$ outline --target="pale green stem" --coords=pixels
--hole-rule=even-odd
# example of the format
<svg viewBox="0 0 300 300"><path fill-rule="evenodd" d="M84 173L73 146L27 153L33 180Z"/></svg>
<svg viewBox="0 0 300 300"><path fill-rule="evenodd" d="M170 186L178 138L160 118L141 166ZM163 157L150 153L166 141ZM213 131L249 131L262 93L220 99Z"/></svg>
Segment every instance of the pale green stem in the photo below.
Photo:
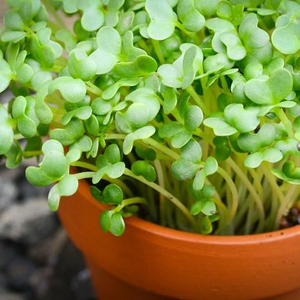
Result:
<svg viewBox="0 0 300 300"><path fill-rule="evenodd" d="M155 52L159 60L160 64L165 64L165 60L163 54L161 50L161 48L158 41L151 39L151 41L153 45Z"/></svg>
<svg viewBox="0 0 300 300"><path fill-rule="evenodd" d="M161 163L157 158L154 162L154 164L156 169L159 186L160 185L164 190L165 188L164 176ZM159 195L160 201L160 213L161 223L164 227L166 223L165 214L165 197L164 195L160 193Z"/></svg>
<svg viewBox="0 0 300 300"><path fill-rule="evenodd" d="M74 175L78 180L83 179L92 178L94 176L95 172L83 172L75 174Z"/></svg>
<svg viewBox="0 0 300 300"><path fill-rule="evenodd" d="M251 175L253 179L253 183L256 189L261 200L263 200L263 191L262 186L258 177L257 176L256 172L251 168L248 169L248 170Z"/></svg>
<svg viewBox="0 0 300 300"><path fill-rule="evenodd" d="M86 82L87 90L96 95L101 96L103 92L103 91L91 82Z"/></svg>
<svg viewBox="0 0 300 300"><path fill-rule="evenodd" d="M28 156L26 157L33 156L38 156L43 154L42 151L38 150L39 151L26 151L22 152L23 156Z"/></svg>
<svg viewBox="0 0 300 300"><path fill-rule="evenodd" d="M276 108L276 113L280 120L283 124L285 127L290 138L293 138L294 136L292 124L291 122L286 115L284 111L280 108L278 108L277 110Z"/></svg>
<svg viewBox="0 0 300 300"><path fill-rule="evenodd" d="M118 212L122 210L125 206L136 204L141 204L148 205L147 201L144 198L140 197L133 197L131 198L130 198L123 200L121 204L116 207L113 211Z"/></svg>
<svg viewBox="0 0 300 300"><path fill-rule="evenodd" d="M238 193L236 189L235 185L231 178L228 174L223 168L219 167L218 168L217 172L222 176L227 183L232 195L232 206L229 215L229 222L232 220L236 213L238 205Z"/></svg>
<svg viewBox="0 0 300 300"><path fill-rule="evenodd" d="M107 140L116 139L120 140L125 139L126 135L124 134L107 133L106 133L104 136L104 139Z"/></svg>
<svg viewBox="0 0 300 300"><path fill-rule="evenodd" d="M284 196L281 190L277 184L276 182L276 178L274 177L266 166L266 163L262 163L261 166L261 168L272 189L274 190L280 201L280 203L283 203L285 200Z"/></svg>
<svg viewBox="0 0 300 300"><path fill-rule="evenodd" d="M289 207L294 194L297 193L299 193L300 187L300 186L296 185L293 185L290 189L288 193L286 195L278 210L278 212L275 221L275 229L278 229L279 227L280 222L283 216L290 207Z"/></svg>
<svg viewBox="0 0 300 300"><path fill-rule="evenodd" d="M265 213L262 201L256 192L253 186L246 176L240 169L236 164L231 158L228 158L228 162L232 168L240 178L241 179L253 198L259 213L259 224L257 230L259 232L261 232L263 230L265 218Z"/></svg>
<svg viewBox="0 0 300 300"><path fill-rule="evenodd" d="M118 179L113 179L105 175L103 178L105 180L111 183L114 183L118 185L124 192L126 194L130 197L134 196L133 195L132 191L129 188L125 183ZM78 167L90 170L96 172L98 171L98 168L96 166L89 163L80 161L76 161L76 162L71 163L71 166Z"/></svg>
<svg viewBox="0 0 300 300"><path fill-rule="evenodd" d="M145 184L162 194L178 208L188 219L195 228L196 224L195 220L188 210L182 203L182 202L173 195L155 183L147 181L144 177L140 176L136 176L133 172L126 168L124 174L137 180Z"/></svg>
<svg viewBox="0 0 300 300"><path fill-rule="evenodd" d="M25 139L25 137L21 134L15 134L14 137L15 140Z"/></svg>
<svg viewBox="0 0 300 300"><path fill-rule="evenodd" d="M209 112L204 103L194 89L193 86L189 86L186 90L194 100L198 106L202 109L203 113L207 116L209 113Z"/></svg>
<svg viewBox="0 0 300 300"><path fill-rule="evenodd" d="M159 143L153 139L149 138L144 140L143 141L143 142L149 145L150 145L173 158L174 160L178 160L180 157L180 155L174 151L167 147Z"/></svg>
<svg viewBox="0 0 300 300"><path fill-rule="evenodd" d="M180 155L174 151L167 147L159 143L153 139L149 138L141 141L155 148L165 154L171 157L175 160L178 160L180 157ZM126 135L122 134L105 134L104 137L105 140L114 139L125 139Z"/></svg>
<svg viewBox="0 0 300 300"><path fill-rule="evenodd" d="M64 22L55 9L49 1L50 0L42 0L43 3L48 11L50 11L53 16L61 28L65 28L66 27L64 23Z"/></svg>

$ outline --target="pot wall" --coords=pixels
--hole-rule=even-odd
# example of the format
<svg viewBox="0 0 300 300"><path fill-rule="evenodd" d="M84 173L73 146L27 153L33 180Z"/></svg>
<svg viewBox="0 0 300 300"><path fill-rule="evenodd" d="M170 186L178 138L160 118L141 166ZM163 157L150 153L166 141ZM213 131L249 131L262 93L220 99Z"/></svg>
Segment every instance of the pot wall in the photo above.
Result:
<svg viewBox="0 0 300 300"><path fill-rule="evenodd" d="M90 196L88 184L81 181L78 193L74 196L62 199L59 211L60 218L72 240L85 255L92 270L97 289L98 282L102 283L103 291L103 282L115 279L114 285L117 292L124 296L125 286L131 285L138 288L141 293L149 292L167 297L186 299L228 299L232 300L261 299L283 294L300 288L300 227L295 227L290 229L264 234L248 236L223 237L217 236L205 236L171 230L133 217L126 220L126 231L122 237L115 237L108 233L102 232L98 223L99 217L105 206L98 203ZM300 295L289 295L287 299L292 300L300 299ZM124 284L117 287L118 278ZM104 279L100 281L101 272ZM101 293L101 284L98 287Z"/></svg>

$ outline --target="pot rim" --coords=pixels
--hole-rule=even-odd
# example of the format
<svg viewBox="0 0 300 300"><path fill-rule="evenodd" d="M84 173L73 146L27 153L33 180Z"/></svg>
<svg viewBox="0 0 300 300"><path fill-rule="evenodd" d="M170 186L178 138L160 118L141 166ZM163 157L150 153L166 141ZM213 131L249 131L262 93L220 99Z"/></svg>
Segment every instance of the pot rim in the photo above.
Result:
<svg viewBox="0 0 300 300"><path fill-rule="evenodd" d="M273 231L271 232L248 235L221 236L213 235L204 235L190 232L186 232L165 227L137 217L135 215L125 219L126 226L130 227L164 238L179 240L197 244L212 244L225 245L258 244L278 241L300 235L300 225L298 225L285 229ZM104 210L108 208L108 206L100 203L93 199L89 191L89 183L84 180L79 183L79 189L83 190L83 194L88 201L99 209Z"/></svg>

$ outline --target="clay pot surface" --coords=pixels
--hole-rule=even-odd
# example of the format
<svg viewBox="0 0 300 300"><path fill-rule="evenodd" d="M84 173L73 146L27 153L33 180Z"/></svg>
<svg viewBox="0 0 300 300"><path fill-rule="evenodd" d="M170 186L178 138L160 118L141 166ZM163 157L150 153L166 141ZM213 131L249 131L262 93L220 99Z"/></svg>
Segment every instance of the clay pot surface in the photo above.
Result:
<svg viewBox="0 0 300 300"><path fill-rule="evenodd" d="M208 300L212 299L233 300L262 299L266 298L292 300L300 299L300 294L298 290L300 286L300 226L270 233L247 236L206 236L178 231L159 226L135 217L127 218L125 234L121 237L115 237L108 233L104 233L99 226L99 216L106 207L95 200L90 196L88 183L81 181L78 193L73 196L62 199L59 210L60 217L69 235L73 241L84 254L92 272L93 279L96 290L101 300L112 299L164 299L168 298Z"/></svg>

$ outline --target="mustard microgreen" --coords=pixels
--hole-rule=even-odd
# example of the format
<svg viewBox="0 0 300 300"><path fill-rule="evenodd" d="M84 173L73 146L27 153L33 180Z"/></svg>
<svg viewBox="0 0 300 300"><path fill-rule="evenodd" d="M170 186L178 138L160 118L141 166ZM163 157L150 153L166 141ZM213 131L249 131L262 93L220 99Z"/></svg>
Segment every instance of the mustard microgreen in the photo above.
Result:
<svg viewBox="0 0 300 300"><path fill-rule="evenodd" d="M23 159L36 157L39 165L27 167L26 174L29 183L39 186L52 185L48 199L50 209L56 211L62 198L77 193L79 180L89 180L91 194L96 201L110 206L99 218L101 228L117 236L124 234L126 217L136 215L172 228L205 234L229 235L259 233L277 229L284 215L298 200L300 189L300 57L300 6L297 1L183 0L24 0L20 1L8 0L10 8L4 15L4 28L0 33L0 92L10 89L13 94L11 101L0 105L0 153L9 169L18 167ZM72 15L73 26L65 26Z"/></svg>

